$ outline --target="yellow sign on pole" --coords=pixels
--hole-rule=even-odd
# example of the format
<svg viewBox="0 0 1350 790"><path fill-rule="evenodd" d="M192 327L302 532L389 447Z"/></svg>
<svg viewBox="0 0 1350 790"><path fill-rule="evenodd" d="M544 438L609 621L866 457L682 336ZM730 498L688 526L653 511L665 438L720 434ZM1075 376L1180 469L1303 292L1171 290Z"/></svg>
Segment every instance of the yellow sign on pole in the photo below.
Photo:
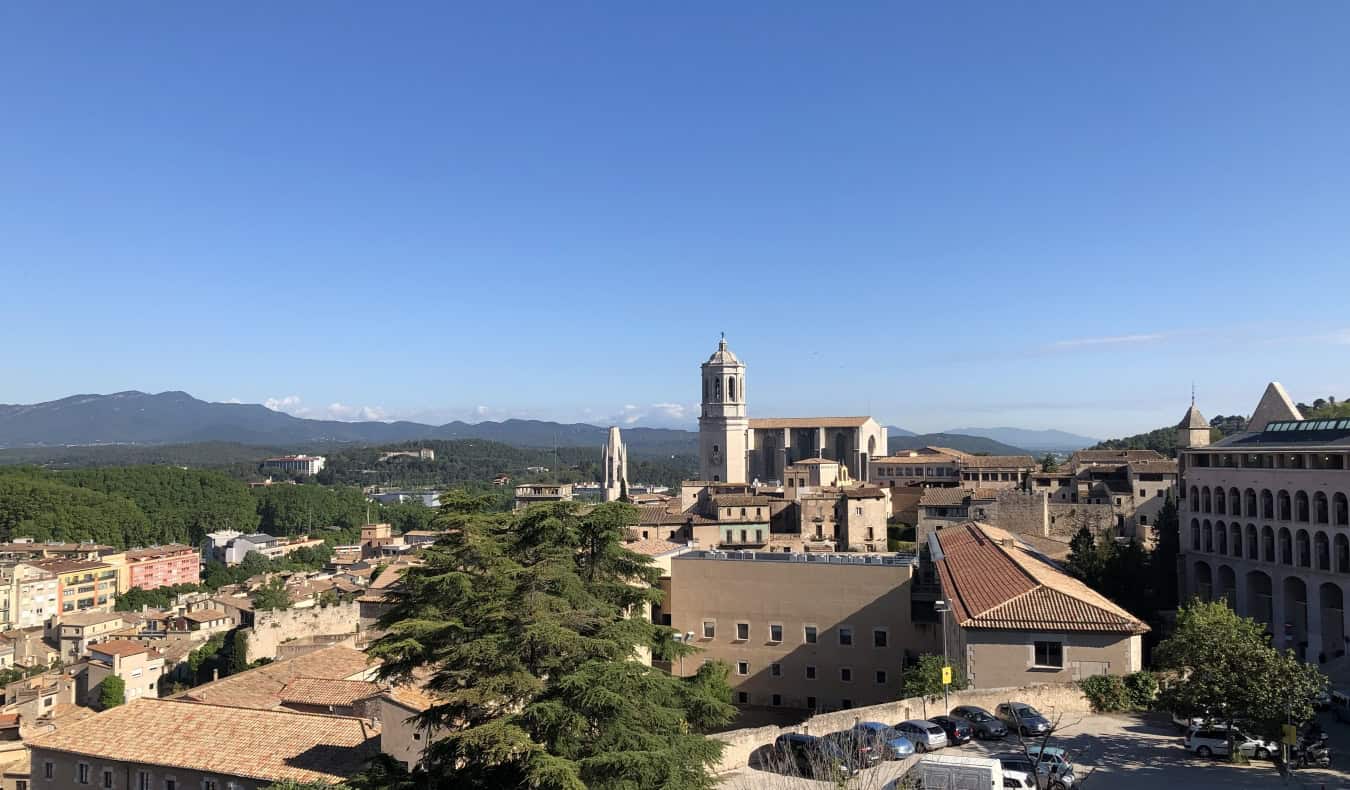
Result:
<svg viewBox="0 0 1350 790"><path fill-rule="evenodd" d="M1292 746L1297 745L1298 739L1297 726L1290 724L1285 724L1282 728L1283 732L1282 743Z"/></svg>
<svg viewBox="0 0 1350 790"><path fill-rule="evenodd" d="M944 686L952 684L952 670L950 666L944 666L942 669L942 682Z"/></svg>

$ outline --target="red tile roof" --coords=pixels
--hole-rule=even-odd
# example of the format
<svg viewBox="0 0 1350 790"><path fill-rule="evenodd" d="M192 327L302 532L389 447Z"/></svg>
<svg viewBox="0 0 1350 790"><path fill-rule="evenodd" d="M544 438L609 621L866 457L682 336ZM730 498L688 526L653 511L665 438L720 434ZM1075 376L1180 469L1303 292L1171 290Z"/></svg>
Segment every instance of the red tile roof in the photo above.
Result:
<svg viewBox="0 0 1350 790"><path fill-rule="evenodd" d="M1024 548L1010 533L972 522L934 533L941 548L942 558L936 562L942 586L961 627L1013 630L1080 631L1135 634L1150 630L1147 625L1087 586Z"/></svg>
<svg viewBox="0 0 1350 790"><path fill-rule="evenodd" d="M380 684L366 681L357 681L302 677L294 679L283 688L280 694L281 703L335 706L350 706L359 701L379 694L384 689Z"/></svg>
<svg viewBox="0 0 1350 790"><path fill-rule="evenodd" d="M288 684L301 677L336 679L360 679L375 666L363 652L344 646L334 646L275 662L190 689L182 694L183 699L198 702L258 709L272 709L280 704L282 691Z"/></svg>

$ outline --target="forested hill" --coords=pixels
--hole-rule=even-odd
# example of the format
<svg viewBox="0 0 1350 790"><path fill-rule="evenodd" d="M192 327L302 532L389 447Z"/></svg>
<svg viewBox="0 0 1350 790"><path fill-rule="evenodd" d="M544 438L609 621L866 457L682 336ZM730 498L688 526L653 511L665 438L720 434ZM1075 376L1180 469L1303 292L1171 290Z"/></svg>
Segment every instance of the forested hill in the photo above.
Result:
<svg viewBox="0 0 1350 790"><path fill-rule="evenodd" d="M904 450L917 449L927 446L945 447L972 454L989 455L1032 455L1027 450L1009 445L989 438L947 433L931 433L906 436L891 435L888 440L889 452L896 453Z"/></svg>
<svg viewBox="0 0 1350 790"><path fill-rule="evenodd" d="M220 442L267 446L339 442L369 444L438 439L485 439L522 447L601 446L606 438L606 428L582 423L567 424L533 420L511 420L471 424L457 421L438 426L405 421L389 422L349 422L303 419L256 404L216 403L203 401L183 392L148 393L130 391L104 395L80 395L37 404L0 406L0 447L17 447L113 444L171 444ZM625 440L633 455L695 453L698 436L691 431L653 428L625 429Z"/></svg>
<svg viewBox="0 0 1350 790"><path fill-rule="evenodd" d="M1147 432L1101 442L1091 448L1097 450L1150 449L1169 457L1176 457L1178 433L1176 426L1168 426ZM1211 441L1216 441L1228 435L1246 430L1247 418L1238 415L1228 416L1219 415L1210 420L1211 434Z"/></svg>

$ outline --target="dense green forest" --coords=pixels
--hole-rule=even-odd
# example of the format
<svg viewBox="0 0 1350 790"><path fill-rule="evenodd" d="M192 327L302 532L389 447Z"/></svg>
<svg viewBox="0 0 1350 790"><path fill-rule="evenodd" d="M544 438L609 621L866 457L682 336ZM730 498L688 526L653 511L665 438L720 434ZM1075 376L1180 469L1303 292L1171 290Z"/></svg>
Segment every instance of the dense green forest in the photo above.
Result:
<svg viewBox="0 0 1350 790"><path fill-rule="evenodd" d="M1175 457L1177 452L1177 429L1175 425L1153 430L1149 432L1101 442L1089 449L1098 450L1150 449L1169 457ZM1210 420L1211 442L1232 434L1246 430L1247 418L1236 415L1228 416L1220 415Z"/></svg>

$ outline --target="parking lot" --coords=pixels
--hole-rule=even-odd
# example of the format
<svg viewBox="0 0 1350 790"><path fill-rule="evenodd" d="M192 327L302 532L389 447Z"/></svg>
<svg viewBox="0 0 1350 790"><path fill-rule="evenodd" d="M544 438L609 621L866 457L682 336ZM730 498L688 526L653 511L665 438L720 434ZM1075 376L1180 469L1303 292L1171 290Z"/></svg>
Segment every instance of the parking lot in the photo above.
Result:
<svg viewBox="0 0 1350 790"><path fill-rule="evenodd" d="M1181 736L1165 715L1091 715L1063 720L1052 744L1069 750L1087 790L1121 790L1125 788L1222 788L1230 790L1245 788L1293 787L1300 788L1350 788L1350 726L1340 724L1324 713L1322 723L1331 738L1333 770L1296 770L1287 778L1281 776L1270 761L1254 761L1248 766L1232 765L1221 759L1202 759L1188 753L1181 745ZM804 780L747 767L723 778L721 787L730 790L809 788L831 787L828 783ZM864 790L885 788L906 770L910 763L890 762L861 773L848 787ZM981 755L1018 749L1015 737L1003 741L975 742L943 751L950 753Z"/></svg>

